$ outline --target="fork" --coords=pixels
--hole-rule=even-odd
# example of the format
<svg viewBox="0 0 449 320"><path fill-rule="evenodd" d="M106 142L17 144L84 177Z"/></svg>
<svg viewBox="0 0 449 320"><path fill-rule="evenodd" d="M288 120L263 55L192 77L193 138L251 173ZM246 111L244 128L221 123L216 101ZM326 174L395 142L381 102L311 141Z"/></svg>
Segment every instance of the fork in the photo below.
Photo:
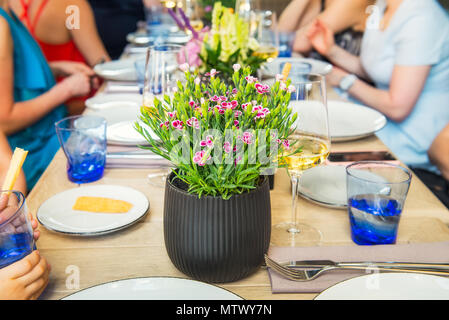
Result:
<svg viewBox="0 0 449 320"><path fill-rule="evenodd" d="M350 270L373 270L373 267L367 266L338 266L336 265L320 267L314 267L307 269L293 269L282 265L271 259L265 254L265 261L267 266L275 271L281 275L291 280L296 281L310 281L315 279L324 273L333 270L341 269ZM444 276L449 276L449 270L444 271L432 270L396 268L386 267L377 267L374 269L390 272L415 273L424 274Z"/></svg>

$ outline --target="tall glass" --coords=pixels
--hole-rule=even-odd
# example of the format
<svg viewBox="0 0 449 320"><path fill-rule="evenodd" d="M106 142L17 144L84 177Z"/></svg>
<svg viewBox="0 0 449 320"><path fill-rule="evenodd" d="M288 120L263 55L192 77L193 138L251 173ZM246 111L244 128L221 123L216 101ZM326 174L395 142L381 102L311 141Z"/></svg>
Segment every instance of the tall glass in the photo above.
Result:
<svg viewBox="0 0 449 320"><path fill-rule="evenodd" d="M272 244L275 246L294 246L316 245L320 243L321 239L321 232L313 227L303 223L298 223L297 204L298 183L302 173L306 170L324 163L329 155L331 142L330 141L328 115L325 80L323 76L312 74L306 74L303 81L294 82L295 91L292 96L291 106L294 112L298 114L298 119L294 125L294 131L289 138L290 148L283 153L279 160L279 165L287 167L291 179L292 193L291 221L283 223L273 226L272 235ZM301 147L301 152L295 154L293 152Z"/></svg>
<svg viewBox="0 0 449 320"><path fill-rule="evenodd" d="M106 136L106 130L107 124L106 119L96 116L73 116L61 120L55 124L57 135L68 161L68 167L67 171L69 180L75 183L82 184L96 181L102 178L106 162L107 145Z"/></svg>
<svg viewBox="0 0 449 320"><path fill-rule="evenodd" d="M177 82L183 79L183 74L179 69L179 65L178 61L180 54L184 53L182 46L169 44L171 45L156 45L148 48L147 54L144 89L143 94L143 105L147 108L151 110L155 96L172 95L177 89ZM158 170L156 170L148 176L148 180L151 185L160 188L164 188L166 178L171 171L165 168Z"/></svg>
<svg viewBox="0 0 449 320"><path fill-rule="evenodd" d="M262 10L261 9L261 4L260 0L237 0L236 3L235 11L240 17L249 22L254 12Z"/></svg>
<svg viewBox="0 0 449 320"><path fill-rule="evenodd" d="M0 269L9 265L21 259L31 253L34 247L34 242L33 231L29 217L24 195L22 193L15 191L0 191Z"/></svg>
<svg viewBox="0 0 449 320"><path fill-rule="evenodd" d="M252 36L258 41L259 47L252 55L257 56L268 60L266 61L270 62L278 56L279 50L279 36L277 24L277 16L275 12L269 11L258 11L253 14L253 20L251 24L251 28L255 27L255 31L250 31Z"/></svg>

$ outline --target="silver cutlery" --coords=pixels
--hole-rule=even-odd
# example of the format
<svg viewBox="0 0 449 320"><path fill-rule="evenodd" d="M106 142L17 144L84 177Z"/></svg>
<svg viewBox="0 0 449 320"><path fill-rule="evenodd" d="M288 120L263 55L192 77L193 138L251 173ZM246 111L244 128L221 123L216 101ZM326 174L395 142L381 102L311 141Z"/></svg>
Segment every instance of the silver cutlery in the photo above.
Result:
<svg viewBox="0 0 449 320"><path fill-rule="evenodd" d="M316 264L317 265L309 264L301 268L295 267L291 267L280 264L265 255L265 261L267 266L276 272L290 280L297 281L310 281L315 279L324 273L334 270L374 270L390 272L415 273L443 276L449 276L449 269L428 269L410 268L390 267L373 266L372 264L358 265L353 265L341 266L337 264L330 265Z"/></svg>
<svg viewBox="0 0 449 320"><path fill-rule="evenodd" d="M292 268L325 267L325 266L344 267L366 267L377 268L375 267L384 268L411 268L426 269L449 270L449 264L443 263L422 263L400 262L336 262L329 260L305 260L303 261L294 261L279 263L280 265Z"/></svg>

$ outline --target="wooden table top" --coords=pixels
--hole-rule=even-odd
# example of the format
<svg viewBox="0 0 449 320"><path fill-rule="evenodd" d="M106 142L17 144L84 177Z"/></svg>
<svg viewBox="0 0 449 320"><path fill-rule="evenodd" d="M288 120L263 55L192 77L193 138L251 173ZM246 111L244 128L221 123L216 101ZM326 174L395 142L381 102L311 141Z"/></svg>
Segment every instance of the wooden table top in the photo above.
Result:
<svg viewBox="0 0 449 320"><path fill-rule="evenodd" d="M150 201L150 210L146 217L134 225L126 229L109 235L88 238L72 237L49 231L41 226L41 236L37 244L38 248L49 261L52 267L49 285L41 299L59 299L82 289L114 280L142 277L161 276L188 278L174 267L165 251L163 232L163 209L164 189L150 186L147 180L147 175L154 171L150 169L107 169L104 178L92 185L111 184L129 186L144 193ZM449 211L425 186L418 178L414 176L402 216L398 233L398 243L449 241ZM356 245L351 242L347 211L325 208L299 198L299 219L319 229L323 235L322 246L335 245ZM54 195L65 190L78 187L67 179L65 155L59 151L27 199L28 207L34 215L42 203ZM219 286L229 290L245 299L312 299L318 294L272 294L267 270L261 269L249 277L239 281ZM271 194L273 224L289 220L291 199L289 179L284 170L278 170L275 180L275 187ZM351 142L333 143L332 152L345 151L388 150L376 136ZM79 290L71 287L71 278L73 265L79 270ZM330 90L329 95L331 99L337 96Z"/></svg>

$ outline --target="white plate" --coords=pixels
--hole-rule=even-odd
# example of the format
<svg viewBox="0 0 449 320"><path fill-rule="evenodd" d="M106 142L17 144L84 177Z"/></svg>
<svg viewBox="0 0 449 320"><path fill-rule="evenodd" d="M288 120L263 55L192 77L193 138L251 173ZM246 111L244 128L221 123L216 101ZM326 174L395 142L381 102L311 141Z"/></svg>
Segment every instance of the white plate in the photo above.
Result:
<svg viewBox="0 0 449 320"><path fill-rule="evenodd" d="M322 206L338 209L347 209L347 197L346 166L330 165L325 166L318 166L305 171L299 180L298 193L306 199ZM359 174L364 176L368 179L381 182L385 182L385 179L372 173L365 171L360 171Z"/></svg>
<svg viewBox="0 0 449 320"><path fill-rule="evenodd" d="M186 279L167 277L148 277L115 281L88 288L63 298L63 300L243 300L242 298L227 290L202 282Z"/></svg>
<svg viewBox="0 0 449 320"><path fill-rule="evenodd" d="M101 77L107 80L120 81L130 81L137 82L138 78L134 63L141 56L138 56L132 59L131 58L127 59L112 61L101 64L96 65L94 68L95 73Z"/></svg>
<svg viewBox="0 0 449 320"><path fill-rule="evenodd" d="M278 58L271 62L264 65L262 72L264 76L273 77L281 73L280 66L282 63L289 62L293 64L303 62L310 63L312 67L311 73L319 74L323 75L327 75L333 68L331 64L318 60L305 58L301 58Z"/></svg>
<svg viewBox="0 0 449 320"><path fill-rule="evenodd" d="M107 138L108 144L133 146L140 145L148 145L148 142L134 127L137 117L136 120L126 121L119 122L111 125L108 124L107 131ZM157 140L160 138L155 135L153 131L141 122L141 126L146 128L151 135L153 139Z"/></svg>
<svg viewBox="0 0 449 320"><path fill-rule="evenodd" d="M149 202L145 195L138 191L128 187L112 185L98 185L94 186L84 186L68 190L55 195L43 203L40 207L37 213L37 217L40 223L45 227L50 230L70 235L83 236L93 236L105 234L117 231L125 228L135 223L140 219L145 216L149 208ZM129 212L122 214L112 214L92 213L80 211L76 211L72 209L78 197L82 196L103 197L126 201L134 205Z"/></svg>
<svg viewBox="0 0 449 320"><path fill-rule="evenodd" d="M123 107L129 107L140 108L143 103L143 96L139 94L118 94L120 93L111 94L101 93L87 100L86 101L86 107L92 110L100 110L112 108Z"/></svg>
<svg viewBox="0 0 449 320"><path fill-rule="evenodd" d="M350 279L339 283L327 289L317 296L315 300L449 300L449 279L447 278L430 275L415 274L407 273L376 273Z"/></svg>
<svg viewBox="0 0 449 320"><path fill-rule="evenodd" d="M387 123L386 117L379 112L371 108L361 105L347 102L328 100L329 122L331 140L337 142L354 140L370 136L379 130L381 130Z"/></svg>

